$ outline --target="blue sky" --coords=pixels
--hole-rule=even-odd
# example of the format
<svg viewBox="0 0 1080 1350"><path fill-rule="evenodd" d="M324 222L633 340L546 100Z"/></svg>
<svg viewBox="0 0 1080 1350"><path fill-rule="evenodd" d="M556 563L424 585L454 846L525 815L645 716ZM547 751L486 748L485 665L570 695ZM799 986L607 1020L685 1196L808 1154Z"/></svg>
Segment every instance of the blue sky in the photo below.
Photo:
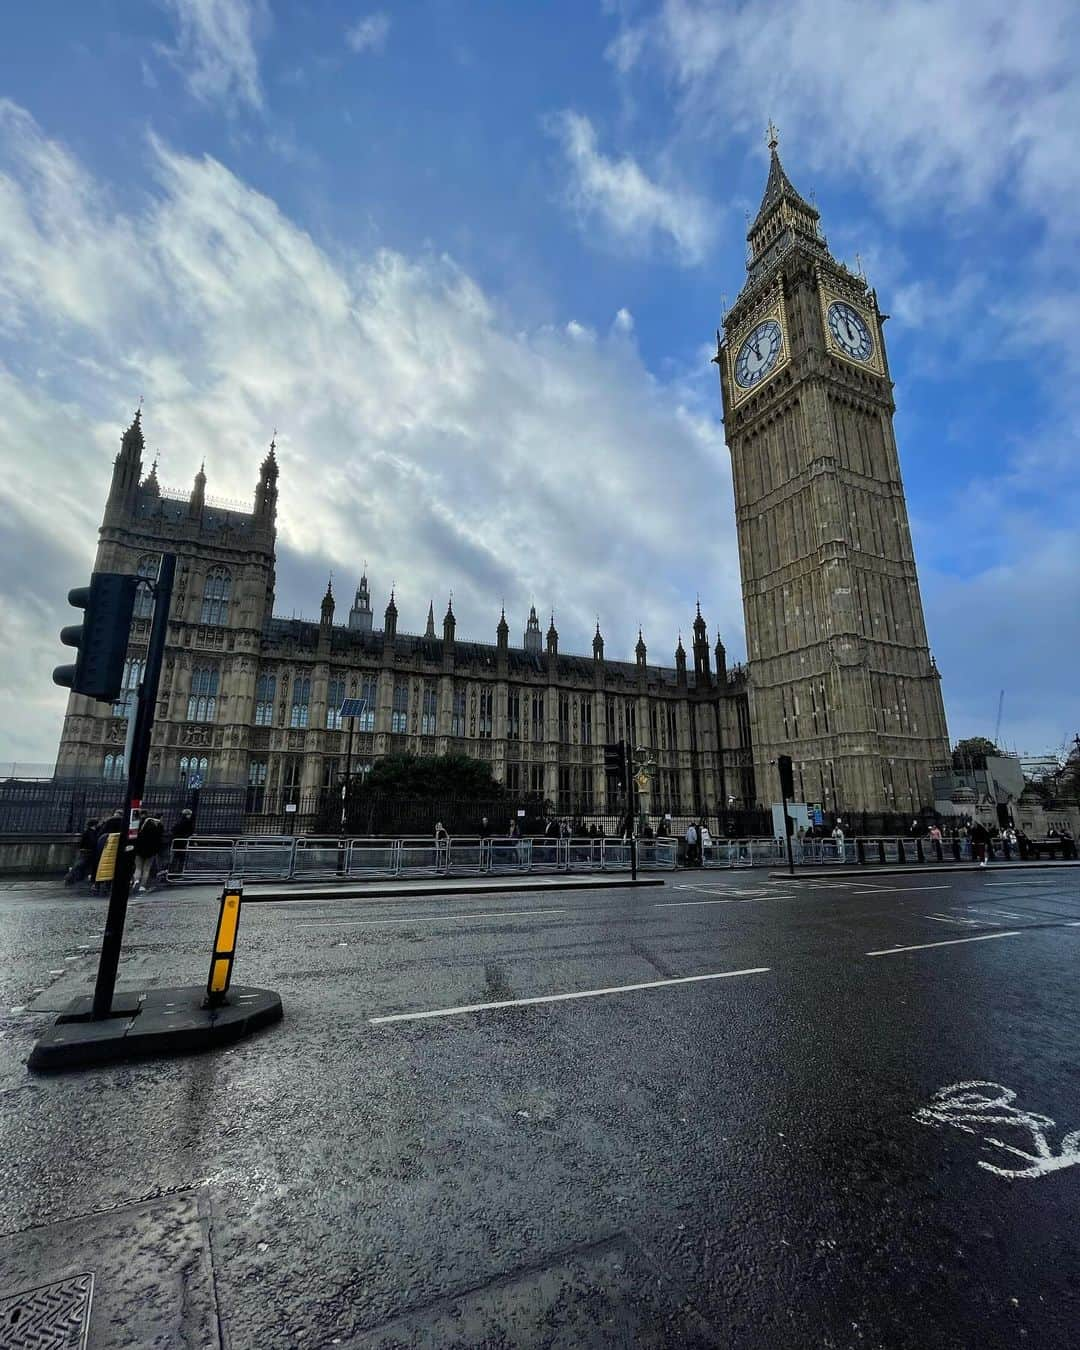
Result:
<svg viewBox="0 0 1080 1350"><path fill-rule="evenodd" d="M833 254L864 267L885 311L901 454L932 646L942 672L951 735L991 733L1004 688L1003 740L1025 751L1055 748L1080 726L1078 299L1080 19L1062 0L1016 12L1010 2L862 4L857 0L464 4L433 0L379 6L295 0L86 0L16 8L6 20L0 112L0 550L6 583L0 596L0 761L52 759L64 697L49 684L67 588L84 580L113 456L139 395L163 483L185 487L205 455L210 493L247 499L274 427L282 463L278 612L316 614L328 570L343 606L366 558L378 608L395 582L403 629L415 630L452 589L463 636L492 639L501 602L518 630L531 603L555 613L563 647L585 651L598 614L609 654L628 658L642 623L652 659L669 660L697 597L734 658L744 650L728 463L711 352L725 294L733 299L744 279L745 213L757 211L767 168L764 124L774 118L788 175L818 205Z"/></svg>

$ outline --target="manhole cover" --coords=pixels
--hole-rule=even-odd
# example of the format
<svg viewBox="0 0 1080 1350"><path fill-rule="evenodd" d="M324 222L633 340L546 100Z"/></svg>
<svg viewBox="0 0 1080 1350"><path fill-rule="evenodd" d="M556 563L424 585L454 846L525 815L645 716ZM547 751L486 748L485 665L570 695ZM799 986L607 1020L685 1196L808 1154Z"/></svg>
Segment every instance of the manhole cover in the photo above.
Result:
<svg viewBox="0 0 1080 1350"><path fill-rule="evenodd" d="M0 1350L84 1350L87 1342L93 1287L93 1273L86 1273L60 1281L0 1298Z"/></svg>

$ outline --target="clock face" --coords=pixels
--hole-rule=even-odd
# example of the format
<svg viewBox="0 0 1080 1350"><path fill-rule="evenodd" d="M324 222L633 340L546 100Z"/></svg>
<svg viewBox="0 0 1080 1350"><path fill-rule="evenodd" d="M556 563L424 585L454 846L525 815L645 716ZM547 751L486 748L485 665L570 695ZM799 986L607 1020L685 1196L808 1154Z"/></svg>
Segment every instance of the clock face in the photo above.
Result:
<svg viewBox="0 0 1080 1350"><path fill-rule="evenodd" d="M873 351L873 341L867 324L857 310L847 303L836 301L828 307L828 325L836 343L845 354L856 360L868 361Z"/></svg>
<svg viewBox="0 0 1080 1350"><path fill-rule="evenodd" d="M768 319L755 327L746 338L739 349L735 363L735 378L738 385L745 389L752 388L774 369L779 358L782 344L782 333L779 323L774 319Z"/></svg>

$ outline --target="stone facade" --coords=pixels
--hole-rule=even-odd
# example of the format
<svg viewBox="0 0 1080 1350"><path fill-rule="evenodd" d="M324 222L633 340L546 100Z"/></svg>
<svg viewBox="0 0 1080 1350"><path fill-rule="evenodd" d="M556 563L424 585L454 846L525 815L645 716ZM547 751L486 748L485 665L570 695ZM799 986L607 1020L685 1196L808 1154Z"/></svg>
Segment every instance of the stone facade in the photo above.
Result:
<svg viewBox="0 0 1080 1350"><path fill-rule="evenodd" d="M760 210L749 232L748 278L716 338L726 433L732 460L746 633L755 769L761 796L776 796L776 755L793 756L798 798L822 803L827 811L915 811L933 804L931 773L950 762L939 675L929 651L893 426L894 405L876 293L830 255L816 209L795 192L780 163L773 135L768 182Z"/></svg>
<svg viewBox="0 0 1080 1350"><path fill-rule="evenodd" d="M252 511L210 499L201 469L189 494L169 493L158 485L156 463L144 478L141 415L122 437L104 515L95 569L153 573L162 550L179 557L149 770L152 783L249 784L253 810L265 800L332 788L344 773L347 733L338 716L343 697L364 698L367 709L354 728L354 769L390 753L442 754L457 751L485 761L512 792L541 794L561 812L618 811L622 803L604 771L603 744L625 738L649 749L658 769L649 807L676 813L753 806L755 799L746 680L742 668L728 670L722 642L711 652L700 610L693 622L692 667L680 641L674 667L651 665L640 633L634 663L607 660L598 625L590 656L560 653L554 617L544 639L534 609L519 645L511 645L505 613L498 622L494 644L461 640L449 605L438 637L431 609L424 635L400 633L393 593L380 628L375 628L366 574L358 587L346 623L335 623L336 602L328 585L318 622L273 617L278 468L274 444L261 467ZM70 696L58 758L58 776L120 778L130 699L126 693L112 709L78 695ZM133 689L148 638L149 616L137 608L129 648Z"/></svg>

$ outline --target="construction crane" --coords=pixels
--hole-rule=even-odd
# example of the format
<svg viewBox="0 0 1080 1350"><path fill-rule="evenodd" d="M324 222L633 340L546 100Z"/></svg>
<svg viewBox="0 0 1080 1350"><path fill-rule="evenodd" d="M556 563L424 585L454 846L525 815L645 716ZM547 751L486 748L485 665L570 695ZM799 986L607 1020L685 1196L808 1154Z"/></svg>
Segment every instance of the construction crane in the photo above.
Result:
<svg viewBox="0 0 1080 1350"><path fill-rule="evenodd" d="M999 696L999 700L993 741L996 746L999 745L999 738L1002 719L1003 703L1005 690L1001 690Z"/></svg>

